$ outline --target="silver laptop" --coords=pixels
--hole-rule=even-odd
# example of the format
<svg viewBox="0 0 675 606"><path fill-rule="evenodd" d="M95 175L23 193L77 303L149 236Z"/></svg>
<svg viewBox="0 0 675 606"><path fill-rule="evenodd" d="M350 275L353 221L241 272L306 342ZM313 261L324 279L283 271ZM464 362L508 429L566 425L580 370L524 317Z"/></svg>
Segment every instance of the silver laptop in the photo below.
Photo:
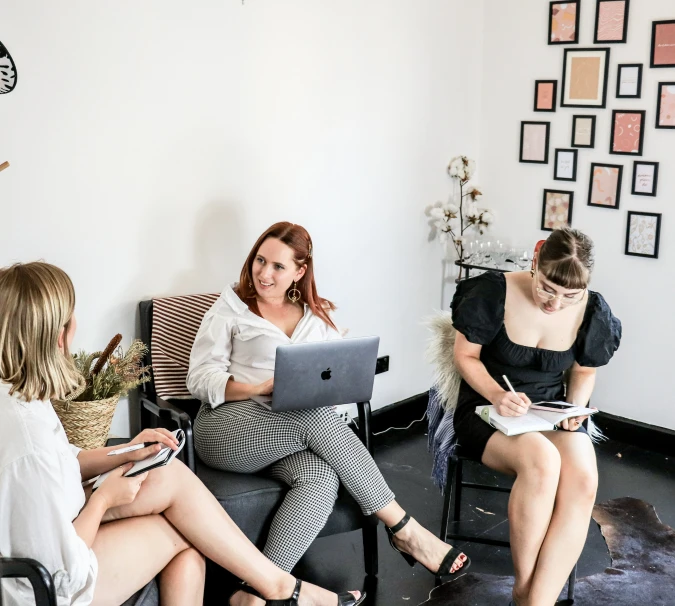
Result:
<svg viewBox="0 0 675 606"><path fill-rule="evenodd" d="M256 396L251 399L275 412L315 408L370 401L372 396L379 342L379 337L362 337L322 342L285 345L277 346L276 353L273 394L269 396Z"/></svg>

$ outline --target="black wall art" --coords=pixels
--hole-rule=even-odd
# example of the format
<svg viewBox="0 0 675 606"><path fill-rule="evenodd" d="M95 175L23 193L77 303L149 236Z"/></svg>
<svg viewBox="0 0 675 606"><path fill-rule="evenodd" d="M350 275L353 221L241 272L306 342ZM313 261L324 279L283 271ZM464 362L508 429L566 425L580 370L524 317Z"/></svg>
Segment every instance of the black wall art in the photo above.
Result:
<svg viewBox="0 0 675 606"><path fill-rule="evenodd" d="M0 94L10 93L16 86L18 77L16 67L12 58L5 46L0 41Z"/></svg>

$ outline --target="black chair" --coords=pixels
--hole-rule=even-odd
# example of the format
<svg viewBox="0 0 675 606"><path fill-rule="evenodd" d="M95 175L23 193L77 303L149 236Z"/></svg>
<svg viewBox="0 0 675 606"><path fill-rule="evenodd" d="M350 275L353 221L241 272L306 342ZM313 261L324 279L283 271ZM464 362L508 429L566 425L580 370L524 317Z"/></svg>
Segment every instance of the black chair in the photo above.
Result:
<svg viewBox="0 0 675 606"><path fill-rule="evenodd" d="M448 457L447 481L444 493L444 504L441 524L440 539L456 542L470 542L510 548L510 542L503 540L488 537L448 532L450 515L452 511L452 522L460 522L461 500L464 489L483 490L510 494L511 489L493 484L486 484L464 481L464 462L470 460L461 454L461 446L456 446L455 454ZM577 568L576 563L568 579L568 600L574 600L574 596Z"/></svg>
<svg viewBox="0 0 675 606"><path fill-rule="evenodd" d="M194 450L193 431L193 420L201 404L198 400L165 400L158 396L152 381L145 384L140 396L141 408L141 424L143 428L160 426L169 428L180 427L186 434L186 444L181 454L184 463L204 482L233 520L251 541L261 549L264 545L273 516L281 503L287 490L287 485L263 475L231 473L210 468L200 461ZM378 572L377 530L378 521L375 516L364 516L350 494L341 486L334 509L319 537L361 529L362 533L366 575L376 576ZM372 455L371 411L369 402L358 403L359 424L357 433ZM139 303L141 338L150 348L152 342L153 304L152 300ZM152 362L152 349L144 360L149 366Z"/></svg>

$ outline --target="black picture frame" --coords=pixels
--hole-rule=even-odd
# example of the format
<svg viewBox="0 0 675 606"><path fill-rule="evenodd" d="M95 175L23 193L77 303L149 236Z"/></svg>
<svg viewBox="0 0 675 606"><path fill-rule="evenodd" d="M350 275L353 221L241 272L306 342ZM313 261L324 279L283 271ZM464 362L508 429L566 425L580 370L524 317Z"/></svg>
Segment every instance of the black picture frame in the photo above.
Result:
<svg viewBox="0 0 675 606"><path fill-rule="evenodd" d="M587 205L600 208L618 210L620 204L623 173L623 165L611 164L599 162L597 163L591 163L588 194ZM612 206L603 204L593 203L592 200L594 172L597 167L612 168L618 169L618 175L616 193L616 203Z"/></svg>
<svg viewBox="0 0 675 606"><path fill-rule="evenodd" d="M547 197L549 193L565 194L569 196L569 203L567 221L568 226L572 226L572 217L574 198L574 191L551 189L544 189L542 209L541 226L541 230L546 231L554 231L554 228L545 227L546 210L547 206Z"/></svg>
<svg viewBox="0 0 675 606"><path fill-rule="evenodd" d="M664 125L660 124L661 111L662 97L662 88L666 86L671 86L675 87L675 82L658 82L657 98L656 119L656 129L675 129L675 124L671 125Z"/></svg>
<svg viewBox="0 0 675 606"><path fill-rule="evenodd" d="M646 110L620 110L616 109L612 111L612 115L609 153L614 155L618 155L641 156L643 153L645 128L646 122ZM641 115L641 124L639 140L639 148L637 152L614 151L615 127L616 114L637 114Z"/></svg>
<svg viewBox="0 0 675 606"><path fill-rule="evenodd" d="M550 138L550 127L551 123L546 121L521 121L520 151L519 156L519 162L524 163L544 164L548 164L549 160ZM523 158L525 125L546 125L545 146L545 156L544 160L532 160Z"/></svg>
<svg viewBox="0 0 675 606"><path fill-rule="evenodd" d="M596 124L597 116L593 115L573 115L571 144L571 147L576 148L584 149L585 148L594 148L595 144ZM589 119L592 121L591 128L591 143L588 145L584 145L575 143L576 140L575 137L577 130L577 126L576 124L578 119Z"/></svg>
<svg viewBox="0 0 675 606"><path fill-rule="evenodd" d="M670 68L675 67L675 63L661 64L655 64L656 39L656 35L658 26L667 25L671 25L675 28L675 19L671 20L656 21L652 22L652 38L651 42L650 63L650 68Z"/></svg>
<svg viewBox="0 0 675 606"><path fill-rule="evenodd" d="M533 112L556 112L557 108L557 88L558 84L557 80L535 80L535 87ZM551 109L538 109L539 84L553 84L552 107Z"/></svg>
<svg viewBox="0 0 675 606"><path fill-rule="evenodd" d="M616 98L623 99L641 99L643 70L643 64L617 64ZM633 95L623 95L620 93L621 79L621 72L623 68L638 68L637 94Z"/></svg>
<svg viewBox="0 0 675 606"><path fill-rule="evenodd" d="M606 108L607 102L607 94L609 71L611 49L603 47L591 48L568 48L564 49L563 70L561 88L561 98L560 107L582 108L591 109L602 109ZM566 79L569 60L570 55L576 53L591 53L604 53L605 57L603 79L602 103L597 105L593 104L569 103L565 103Z"/></svg>
<svg viewBox="0 0 675 606"><path fill-rule="evenodd" d="M616 2L617 0L596 0L596 11L594 35L594 44L612 44L627 43L628 24L630 8L630 0L619 0L620 1L624 1L625 5L624 20L623 25L622 38L618 40L598 40L598 33L600 13L600 5L607 2Z"/></svg>
<svg viewBox="0 0 675 606"><path fill-rule="evenodd" d="M662 217L662 213L655 213L639 211L628 211L627 216L626 241L625 244L625 254L631 256L658 259L660 240L661 227ZM629 251L630 234L631 226L631 217L636 216L642 216L657 217L656 230L653 254L638 253Z"/></svg>
<svg viewBox="0 0 675 606"><path fill-rule="evenodd" d="M564 45L579 44L580 11L580 0L573 0L569 2L555 1L555 0L549 3L549 17L548 40L548 45ZM576 9L575 32L575 37L573 41L552 41L552 37L553 33L552 29L553 21L553 12L554 6L560 4L576 4Z"/></svg>
<svg viewBox="0 0 675 606"><path fill-rule="evenodd" d="M555 148L554 165L554 180L562 181L575 182L577 179L577 169L578 153L578 149ZM573 154L573 175L571 178L563 177L558 176L558 164L559 154L562 152L569 153Z"/></svg>
<svg viewBox="0 0 675 606"><path fill-rule="evenodd" d="M653 162L638 160L634 160L631 194L635 195L653 197L657 197L658 184L659 162ZM636 191L636 184L639 165L647 165L655 167L652 180L652 184L653 190L649 193Z"/></svg>

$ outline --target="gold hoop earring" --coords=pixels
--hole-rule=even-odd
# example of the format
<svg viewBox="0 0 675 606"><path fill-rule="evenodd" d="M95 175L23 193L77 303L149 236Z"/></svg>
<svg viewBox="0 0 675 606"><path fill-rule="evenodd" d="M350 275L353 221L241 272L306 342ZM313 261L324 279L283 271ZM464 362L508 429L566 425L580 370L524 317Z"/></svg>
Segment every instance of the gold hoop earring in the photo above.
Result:
<svg viewBox="0 0 675 606"><path fill-rule="evenodd" d="M534 278L535 276L535 270L533 265L530 271L531 277Z"/></svg>
<svg viewBox="0 0 675 606"><path fill-rule="evenodd" d="M293 284L293 288L288 291L287 296L289 300L293 303L295 303L301 299L301 292L296 288L297 284L294 280Z"/></svg>

